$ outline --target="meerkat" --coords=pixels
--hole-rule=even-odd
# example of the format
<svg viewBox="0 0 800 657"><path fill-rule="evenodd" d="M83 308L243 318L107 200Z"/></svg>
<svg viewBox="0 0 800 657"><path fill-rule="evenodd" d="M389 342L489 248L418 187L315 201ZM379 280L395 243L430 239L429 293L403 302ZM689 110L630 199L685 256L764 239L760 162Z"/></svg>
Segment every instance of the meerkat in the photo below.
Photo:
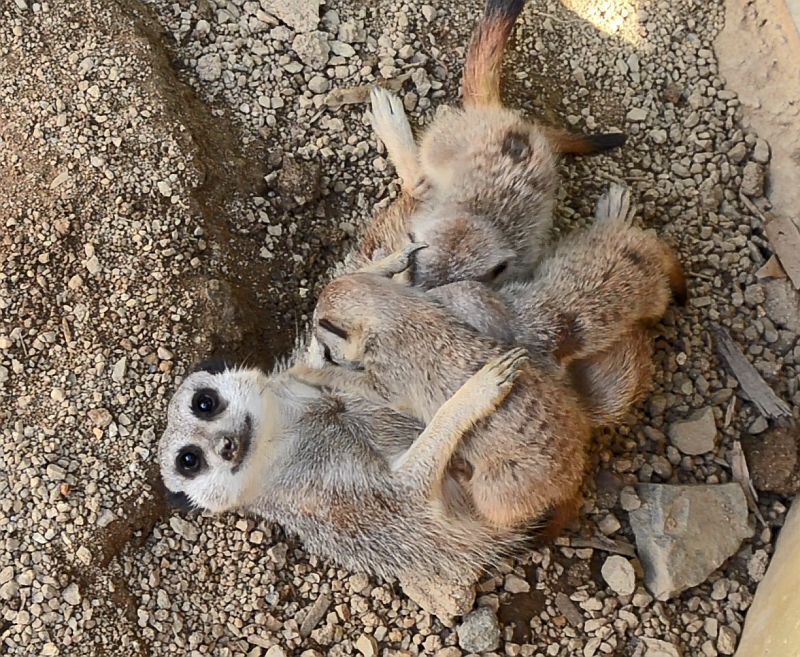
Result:
<svg viewBox="0 0 800 657"><path fill-rule="evenodd" d="M257 368L200 368L186 377L169 403L167 426L157 446L161 475L171 497L213 512L238 511L281 524L288 531L299 536L310 552L331 559L341 567L389 578L413 574L472 584L479 571L505 555L524 538L514 532L489 526L468 512L447 472L452 455L473 426L486 420L513 390L528 358L522 349L510 349L492 359L464 382L423 427L418 421L347 393L331 394L303 383L288 370L268 377Z"/></svg>
<svg viewBox="0 0 800 657"><path fill-rule="evenodd" d="M503 106L500 99L500 66L503 50L524 3L520 0L488 0L483 18L469 45L463 79L463 108L442 108L417 145L400 99L390 92L376 87L371 96L373 130L384 144L407 192L420 202L407 219L409 240L428 244L429 248L417 255L411 277L416 285L428 288L459 280L498 282L529 275L548 244L557 179L556 160L561 153L595 153L624 144L623 134L573 135L532 123L519 112Z"/></svg>
<svg viewBox="0 0 800 657"><path fill-rule="evenodd" d="M652 340L647 326L661 319L672 296L681 304L685 303L687 292L682 268L672 248L652 233L633 227L629 191L622 185L612 185L598 202L594 227L564 237L530 280L506 282L494 290L478 282L464 281L435 288L428 292L455 316L480 332L505 342L522 344L541 353L549 354L566 366L592 416L595 426L618 425L648 390L652 376Z"/></svg>
<svg viewBox="0 0 800 657"><path fill-rule="evenodd" d="M429 423L443 403L486 361L500 356L508 347L460 322L421 288L401 285L389 278L403 270L419 245L412 245L363 271L338 278L324 288L317 305L315 338L322 347L328 365L319 369L296 364L292 373L308 383L356 394ZM543 519L549 513L573 502L584 476L591 423L567 375L551 359L536 356L522 368L514 388L501 407L466 436L457 449L454 473L479 517L494 528L514 530Z"/></svg>
<svg viewBox="0 0 800 657"><path fill-rule="evenodd" d="M484 12L470 39L462 80L463 108L443 108L417 146L401 102L395 95L376 87L371 94L372 123L402 181L401 197L369 224L357 250L351 254L336 274L348 273L398 250L412 241L428 243L430 247L416 259L410 276L418 286L431 287L458 280L499 281L529 274L549 242L557 159L561 154L590 155L620 146L626 141L622 133L575 135L526 120L521 113L501 105L500 72L503 53L525 0L487 0Z"/></svg>

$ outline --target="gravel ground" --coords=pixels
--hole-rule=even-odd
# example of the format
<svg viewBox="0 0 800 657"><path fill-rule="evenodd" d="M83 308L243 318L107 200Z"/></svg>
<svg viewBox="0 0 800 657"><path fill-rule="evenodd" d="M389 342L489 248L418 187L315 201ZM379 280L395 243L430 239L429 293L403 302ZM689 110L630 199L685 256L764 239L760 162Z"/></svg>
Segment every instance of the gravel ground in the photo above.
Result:
<svg viewBox="0 0 800 657"><path fill-rule="evenodd" d="M668 601L657 601L644 589L640 562L568 540L527 552L481 582L477 611L456 628L447 628L386 583L336 569L310 556L279 528L240 517L181 517L168 514L161 501L153 455L169 395L193 358L216 349L265 366L289 352L329 268L346 253L359 226L398 192L392 173L365 120L363 104L344 104L334 91L401 77L404 102L415 123L428 121L437 105L456 100L465 43L481 8L478 2L357 3L334 0L307 15L284 11L290 0L247 1L85 0L53 4L14 0L0 8L0 221L0 398L0 653L15 655L363 655L456 657L477 650L509 655L729 656L786 512L787 496L761 495L759 509L766 521L707 582ZM637 2L541 1L526 9L506 64L509 102L552 123L584 130L625 129L630 143L615 155L566 163L556 223L563 230L584 223L609 180L626 181L639 204L641 222L674 240L691 275L692 303L667 317L658 342L656 390L623 430L599 435L578 536L602 535L634 542L627 512L637 507L630 486L639 483L716 484L730 481L729 452L737 438L769 441L773 430L736 392L737 384L717 360L709 330L713 322L725 325L772 388L800 413L797 295L784 280L758 281L754 274L771 253L763 231L768 143L740 128L738 98L721 80L712 46L725 16L721 1ZM710 447L687 447L676 426L689 417L715 420Z"/></svg>

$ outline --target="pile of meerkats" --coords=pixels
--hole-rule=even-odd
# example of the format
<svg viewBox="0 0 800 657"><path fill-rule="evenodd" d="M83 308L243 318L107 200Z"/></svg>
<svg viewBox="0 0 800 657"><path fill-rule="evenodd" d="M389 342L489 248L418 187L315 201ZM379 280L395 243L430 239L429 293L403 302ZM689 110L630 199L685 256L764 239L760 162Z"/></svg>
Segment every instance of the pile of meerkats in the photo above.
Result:
<svg viewBox="0 0 800 657"><path fill-rule="evenodd" d="M500 63L524 0L489 0L469 46L463 80L463 108L440 111L417 144L399 99L379 88L371 96L373 126L403 182L401 198L370 224L357 250L349 255L336 278L323 289L314 313L312 334L291 365L272 373L218 362L203 363L184 379L171 401L159 452L162 478L173 500L214 512L239 511L275 522L302 539L308 550L351 570L389 577L424 576L471 584L483 570L521 546L534 526L555 536L576 512L593 429L618 425L647 390L652 374L652 324L664 316L671 297L682 302L687 294L681 266L668 244L630 224L623 190L615 187L601 202L592 226L549 245L559 154L590 154L623 144L622 134L572 135L535 124L500 102Z"/></svg>

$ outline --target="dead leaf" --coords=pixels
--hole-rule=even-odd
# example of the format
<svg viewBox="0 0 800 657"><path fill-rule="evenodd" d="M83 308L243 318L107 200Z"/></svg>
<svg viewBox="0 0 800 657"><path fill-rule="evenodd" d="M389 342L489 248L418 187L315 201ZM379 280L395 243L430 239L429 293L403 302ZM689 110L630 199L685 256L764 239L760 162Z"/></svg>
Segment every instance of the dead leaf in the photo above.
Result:
<svg viewBox="0 0 800 657"><path fill-rule="evenodd" d="M598 549L607 552L635 558L636 554L635 547L631 544L621 540L614 540L602 535L597 535L593 537L575 537L570 539L570 546L577 549L584 548L589 548Z"/></svg>
<svg viewBox="0 0 800 657"><path fill-rule="evenodd" d="M734 394L730 400L728 406L726 410L723 427L726 428L730 426L732 422L735 413L736 403L736 398Z"/></svg>
<svg viewBox="0 0 800 657"><path fill-rule="evenodd" d="M337 109L344 105L365 103L369 100L371 88L375 85L360 85L358 86L333 90L325 97L325 105L333 109ZM378 85L383 87L392 91L397 91L401 89L403 85L410 77L411 73L404 73L392 79L379 81Z"/></svg>

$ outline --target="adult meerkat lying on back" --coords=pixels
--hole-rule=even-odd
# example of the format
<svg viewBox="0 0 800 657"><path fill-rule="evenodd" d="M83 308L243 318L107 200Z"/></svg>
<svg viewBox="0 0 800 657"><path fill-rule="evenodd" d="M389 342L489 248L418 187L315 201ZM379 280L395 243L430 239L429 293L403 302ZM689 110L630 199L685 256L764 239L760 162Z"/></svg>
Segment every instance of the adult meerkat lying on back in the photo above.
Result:
<svg viewBox="0 0 800 657"><path fill-rule="evenodd" d="M185 378L170 402L167 426L157 447L161 474L171 497L214 512L237 510L277 522L300 537L311 552L333 560L340 566L385 577L426 576L471 584L479 572L508 552L523 537L490 527L474 518L447 471L452 454L471 427L491 414L509 393L525 360L524 349L502 352L459 387L423 428L417 421L346 393L332 394L307 385L288 372L267 376L253 368L202 367Z"/></svg>
<svg viewBox="0 0 800 657"><path fill-rule="evenodd" d="M483 19L471 38L463 78L463 109L447 108L439 113L421 138L419 153L400 99L379 87L372 92L372 121L376 134L384 143L406 190L420 202L406 221L411 240L428 244L429 248L416 257L412 276L414 284L428 288L459 280L499 281L529 275L548 243L552 222L553 200L557 179L555 164L559 153L595 153L624 144L623 134L573 135L539 125L524 118L520 112L502 106L500 96L500 67L503 50L524 3L520 0L488 0Z"/></svg>

